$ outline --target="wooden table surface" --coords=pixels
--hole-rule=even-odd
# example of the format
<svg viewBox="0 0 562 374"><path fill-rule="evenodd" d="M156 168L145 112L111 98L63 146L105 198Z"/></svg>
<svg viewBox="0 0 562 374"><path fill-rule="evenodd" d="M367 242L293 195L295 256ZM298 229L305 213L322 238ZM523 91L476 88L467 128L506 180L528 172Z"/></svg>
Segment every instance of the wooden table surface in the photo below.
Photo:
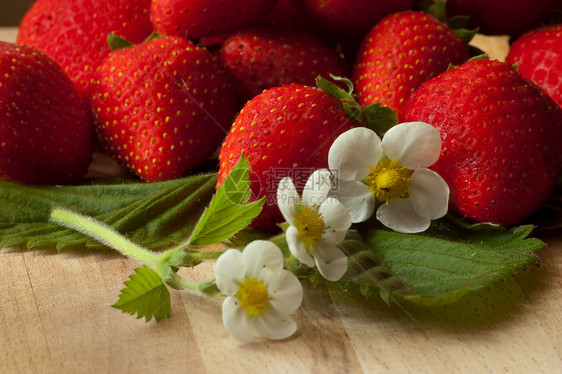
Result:
<svg viewBox="0 0 562 374"><path fill-rule="evenodd" d="M53 253L3 251L0 255L0 373L245 373L511 373L553 373L562 371L562 231L552 231L538 236L549 245L540 254L542 265L516 275L490 290L470 294L453 305L430 309L423 309L405 305L386 306L379 298L366 299L327 287L305 287L304 305L296 314L299 329L296 335L285 341L258 340L244 345L234 340L222 326L220 302L188 291L171 291L173 315L158 323L135 319L110 306L116 301L124 282L140 263L111 253ZM193 277L205 279L212 276L212 263L204 263L191 272ZM15 41L16 29L0 29L0 40ZM500 57L505 54L505 41L501 41L490 50Z"/></svg>

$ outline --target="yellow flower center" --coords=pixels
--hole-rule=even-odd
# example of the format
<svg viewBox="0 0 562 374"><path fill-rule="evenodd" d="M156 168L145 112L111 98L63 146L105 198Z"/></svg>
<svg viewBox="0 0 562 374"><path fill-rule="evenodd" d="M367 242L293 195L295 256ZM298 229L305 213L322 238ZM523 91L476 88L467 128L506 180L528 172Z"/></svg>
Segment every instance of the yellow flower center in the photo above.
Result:
<svg viewBox="0 0 562 374"><path fill-rule="evenodd" d="M239 289L235 296L240 302L242 309L246 311L251 318L257 315L261 315L266 310L270 308L268 303L269 297L267 287L260 281L255 278L246 278L243 282L239 284Z"/></svg>
<svg viewBox="0 0 562 374"><path fill-rule="evenodd" d="M396 160L391 160L384 158L378 163L371 167L369 175L364 181L371 192L379 202L383 202L387 204L394 200L408 197L409 193L408 189L412 182L411 176L413 172L407 168L402 166L400 162Z"/></svg>
<svg viewBox="0 0 562 374"><path fill-rule="evenodd" d="M298 211L295 215L295 226L298 231L298 239L304 243L307 250L317 245L325 231L325 224L323 218L318 212L319 208L316 204L311 207L300 207Z"/></svg>

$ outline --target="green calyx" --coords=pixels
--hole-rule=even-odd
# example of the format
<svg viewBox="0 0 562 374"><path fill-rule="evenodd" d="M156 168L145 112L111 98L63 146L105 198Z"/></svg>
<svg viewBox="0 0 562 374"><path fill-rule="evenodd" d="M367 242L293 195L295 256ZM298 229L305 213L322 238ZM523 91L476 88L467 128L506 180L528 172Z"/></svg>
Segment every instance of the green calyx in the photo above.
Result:
<svg viewBox="0 0 562 374"><path fill-rule="evenodd" d="M381 138L387 130L398 123L398 115L391 109L384 106L380 103L375 103L364 107L359 104L355 97L353 83L347 78L329 75L334 81L343 83L346 87L347 91L336 84L320 76L316 77L316 83L319 88L333 97L341 101L344 111L349 117L363 126L369 128L377 133Z"/></svg>
<svg viewBox="0 0 562 374"><path fill-rule="evenodd" d="M469 17L460 15L458 16L448 17L446 9L446 0L421 0L417 2L416 7L417 8L429 14L439 21L443 23L453 30L458 37L466 44L470 42L474 36L478 32L478 28L474 29L466 29L469 21Z"/></svg>
<svg viewBox="0 0 562 374"><path fill-rule="evenodd" d="M116 51L116 50L128 48L134 46L135 44L120 36L112 33L107 36L107 44L111 51ZM146 38L143 43L149 42L153 40L157 39L162 36L154 31L153 33Z"/></svg>
<svg viewBox="0 0 562 374"><path fill-rule="evenodd" d="M134 45L135 44L131 42L122 37L112 33L110 33L107 37L107 43L111 51L113 51L121 49L128 48Z"/></svg>

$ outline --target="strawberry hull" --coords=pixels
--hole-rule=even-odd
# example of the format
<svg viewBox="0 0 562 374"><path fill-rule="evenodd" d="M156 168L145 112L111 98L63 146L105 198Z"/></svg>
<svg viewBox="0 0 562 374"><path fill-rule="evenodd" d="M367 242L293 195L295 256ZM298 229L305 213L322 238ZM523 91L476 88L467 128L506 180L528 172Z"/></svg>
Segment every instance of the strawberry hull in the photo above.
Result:
<svg viewBox="0 0 562 374"><path fill-rule="evenodd" d="M440 159L432 168L446 180L451 189L450 209L459 216L475 222L491 222L508 226L514 225L525 219L541 206L555 187L555 182L561 171L560 140L562 136L562 114L560 108L537 86L523 79L510 65L496 61L477 60L468 62L425 83L413 93L404 110L404 121L424 121L433 125L440 131L443 143Z"/></svg>

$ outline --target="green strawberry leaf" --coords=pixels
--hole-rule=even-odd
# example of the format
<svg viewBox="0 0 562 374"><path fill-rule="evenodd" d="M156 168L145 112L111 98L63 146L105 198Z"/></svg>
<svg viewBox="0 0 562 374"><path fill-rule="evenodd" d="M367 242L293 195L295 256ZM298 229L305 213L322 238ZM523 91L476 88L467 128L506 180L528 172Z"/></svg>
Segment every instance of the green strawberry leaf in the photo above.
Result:
<svg viewBox="0 0 562 374"><path fill-rule="evenodd" d="M228 239L249 225L252 219L256 217L260 213L265 200L264 198L254 202L247 204L251 196L249 174L249 163L242 153L240 160L236 166L230 171L229 175L223 182L212 199L210 204L201 217L189 240L189 244L201 246L215 244Z"/></svg>
<svg viewBox="0 0 562 374"><path fill-rule="evenodd" d="M383 298L397 298L425 305L453 302L468 292L489 288L502 279L531 265L539 265L539 259L534 252L543 248L544 244L540 240L528 237L533 229L530 225L516 227L508 229L493 225L460 226L445 220L439 220L423 235L404 234L383 230L369 230L366 235L367 246L356 245L356 249L351 251L346 247L349 254L350 269L360 269L346 276L346 281L356 285L379 288L383 294Z"/></svg>
<svg viewBox="0 0 562 374"><path fill-rule="evenodd" d="M185 241L197 224L198 218L211 198L217 178L216 174L204 174L164 182L150 183L130 183L98 184L78 186L51 186L31 187L8 182L0 182L0 248L13 247L21 247L29 249L51 249L95 247L102 247L99 243L80 233L62 227L49 221L49 216L52 209L58 207L89 216L103 222L124 235L132 241L147 248L163 248Z"/></svg>
<svg viewBox="0 0 562 374"><path fill-rule="evenodd" d="M348 234L347 238L338 246L348 255L348 269L342 280L338 283L346 290L357 288L362 295L368 297L378 293L386 302L390 303L390 299L396 296L407 294L408 290L396 276L392 274L388 268L382 264L376 253L371 249L371 245L363 240L359 237L352 237Z"/></svg>
<svg viewBox="0 0 562 374"><path fill-rule="evenodd" d="M112 306L132 315L136 314L139 319L144 317L147 322L154 317L158 322L171 314L171 300L169 291L156 271L145 265L145 266L135 269L135 274L130 275L130 279L125 282L126 287L122 289L118 301Z"/></svg>

